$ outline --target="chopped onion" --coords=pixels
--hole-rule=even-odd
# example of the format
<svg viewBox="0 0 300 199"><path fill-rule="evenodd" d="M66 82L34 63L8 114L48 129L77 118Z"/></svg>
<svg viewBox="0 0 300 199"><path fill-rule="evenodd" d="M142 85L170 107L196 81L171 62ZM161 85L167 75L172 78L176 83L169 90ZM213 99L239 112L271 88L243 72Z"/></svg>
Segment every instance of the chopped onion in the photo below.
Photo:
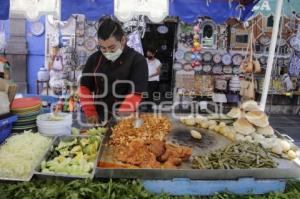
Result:
<svg viewBox="0 0 300 199"><path fill-rule="evenodd" d="M0 177L8 178L21 179L25 179L29 177L33 168L38 162L42 157L41 157L45 152L51 142L51 138L49 138L37 133L33 133L30 131L25 131L24 133L12 136L0 147Z"/></svg>

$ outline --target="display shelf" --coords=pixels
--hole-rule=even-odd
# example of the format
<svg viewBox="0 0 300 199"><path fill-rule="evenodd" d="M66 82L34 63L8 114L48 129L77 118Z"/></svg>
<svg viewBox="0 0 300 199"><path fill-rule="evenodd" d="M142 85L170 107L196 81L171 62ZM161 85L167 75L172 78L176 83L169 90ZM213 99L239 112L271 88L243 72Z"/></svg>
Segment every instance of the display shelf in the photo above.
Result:
<svg viewBox="0 0 300 199"><path fill-rule="evenodd" d="M300 91L296 91L286 92L279 92L273 91L275 92L269 91L268 94L271 95L273 94L274 95L289 96L300 96ZM261 94L262 94L262 91L259 91L256 93Z"/></svg>

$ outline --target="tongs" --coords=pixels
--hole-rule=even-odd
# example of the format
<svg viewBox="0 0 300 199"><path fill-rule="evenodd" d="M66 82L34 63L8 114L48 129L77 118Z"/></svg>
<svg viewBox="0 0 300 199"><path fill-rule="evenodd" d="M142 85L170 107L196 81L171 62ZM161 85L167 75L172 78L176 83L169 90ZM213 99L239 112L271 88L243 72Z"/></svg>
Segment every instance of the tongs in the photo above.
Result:
<svg viewBox="0 0 300 199"><path fill-rule="evenodd" d="M140 114L138 113L136 113L136 116L134 122L133 121L134 128L140 128L144 122L140 117Z"/></svg>

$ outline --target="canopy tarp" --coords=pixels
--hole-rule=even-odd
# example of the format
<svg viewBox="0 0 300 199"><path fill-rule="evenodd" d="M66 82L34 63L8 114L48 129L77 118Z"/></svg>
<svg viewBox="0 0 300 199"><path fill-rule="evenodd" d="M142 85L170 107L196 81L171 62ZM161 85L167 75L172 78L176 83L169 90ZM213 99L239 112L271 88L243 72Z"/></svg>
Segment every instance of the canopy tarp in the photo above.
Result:
<svg viewBox="0 0 300 199"><path fill-rule="evenodd" d="M253 7L254 15L255 16L259 14L266 16L274 15L276 10L277 0L261 0ZM294 12L299 18L300 16L300 0L285 0L283 4L282 15L289 17L290 17L294 16Z"/></svg>
<svg viewBox="0 0 300 199"><path fill-rule="evenodd" d="M105 15L113 15L114 11L114 1L112 0L61 0L61 19L62 21L66 20L73 14L84 14L88 20L90 20L94 21Z"/></svg>
<svg viewBox="0 0 300 199"><path fill-rule="evenodd" d="M170 0L170 16L179 16L184 22L190 23L196 20L200 16L206 16L212 18L215 22L220 23L224 22L230 18L237 18L244 21L248 18L253 14L252 10L253 6L257 4L258 0L252 0L247 3L242 7L240 7L239 1L235 0L232 1L230 5L229 0Z"/></svg>
<svg viewBox="0 0 300 199"><path fill-rule="evenodd" d="M10 17L9 16L10 0L0 0L0 20L6 20Z"/></svg>
<svg viewBox="0 0 300 199"><path fill-rule="evenodd" d="M169 16L179 16L184 22L190 23L197 19L200 16L207 16L211 18L218 23L222 23L229 18L238 18L242 20L245 20L253 14L252 11L253 6L259 1L257 0L248 0L246 5L243 7L239 7L239 0L233 0L231 4L232 5L228 4L229 0L169 0ZM66 20L73 14L84 14L88 20L98 20L101 16L106 15L114 15L114 1L112 0L61 0L61 19Z"/></svg>

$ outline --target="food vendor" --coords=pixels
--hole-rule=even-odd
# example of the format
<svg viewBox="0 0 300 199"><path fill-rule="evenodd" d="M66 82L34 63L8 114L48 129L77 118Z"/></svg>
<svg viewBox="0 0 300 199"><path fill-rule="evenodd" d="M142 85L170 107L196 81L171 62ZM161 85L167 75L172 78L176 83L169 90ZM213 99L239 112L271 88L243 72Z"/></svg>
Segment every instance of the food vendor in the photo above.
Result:
<svg viewBox="0 0 300 199"><path fill-rule="evenodd" d="M113 19L105 17L99 20L99 26L97 34L98 38L98 51L93 54L89 57L83 70L81 79L80 80L79 95L83 111L89 123L97 123L110 118L113 112L131 112L135 111L142 98L142 93L147 91L148 71L146 59L140 54L126 45L126 38L120 24ZM134 86L134 88L128 83L123 82L116 84L118 80L124 80L132 82ZM117 110L114 109L115 105L115 102L118 102ZM115 93L113 92L114 82L115 84Z"/></svg>

